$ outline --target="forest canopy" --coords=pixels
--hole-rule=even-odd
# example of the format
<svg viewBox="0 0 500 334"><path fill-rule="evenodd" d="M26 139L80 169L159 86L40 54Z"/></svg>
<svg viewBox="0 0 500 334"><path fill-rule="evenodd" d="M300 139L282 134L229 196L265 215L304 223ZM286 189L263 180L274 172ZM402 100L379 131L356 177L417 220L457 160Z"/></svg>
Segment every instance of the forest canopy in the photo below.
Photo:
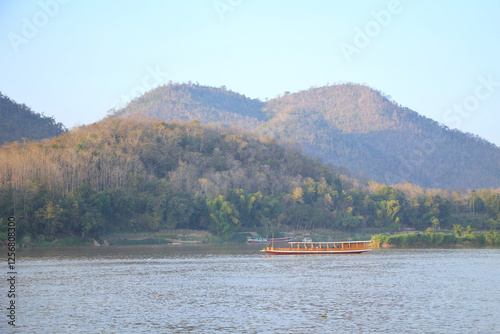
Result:
<svg viewBox="0 0 500 334"><path fill-rule="evenodd" d="M139 115L158 118L168 122L179 120L191 121L196 119L202 123L226 127L234 127L255 133L267 135L284 142L291 141L301 146L304 154L320 158L325 162L344 167L361 177L390 185L407 182L429 188L465 189L500 187L500 148L475 135L451 129L398 104L388 96L368 86L350 83L343 83L310 89L277 97L264 102L230 91L226 87L214 88L191 83L180 84L170 83L147 93L131 102L128 106L111 114L115 117L131 118Z"/></svg>
<svg viewBox="0 0 500 334"><path fill-rule="evenodd" d="M19 104L9 98L0 92L0 123L2 126L2 131L0 131L0 145L6 142L10 142L26 140L37 140L56 136L67 130L63 124L56 122L53 117L47 117L40 114L36 113L27 106L23 104Z"/></svg>
<svg viewBox="0 0 500 334"><path fill-rule="evenodd" d="M10 143L0 148L0 222L3 227L7 216L16 214L19 234L30 240L45 236L82 236L99 240L106 234L121 231L153 231L182 228L207 230L227 241L236 231L262 228L299 230L321 228L348 231L371 227L398 230L405 227L421 230L447 228L471 220L478 223L473 228L488 229L499 228L499 191L486 189L463 193L441 190L428 190L405 183L391 187L373 182L362 183L345 175L342 170L301 154L295 146L282 144L269 136L246 133L239 130L203 125L198 121L170 123L148 119L138 120L114 118L73 129L56 137L36 142Z"/></svg>

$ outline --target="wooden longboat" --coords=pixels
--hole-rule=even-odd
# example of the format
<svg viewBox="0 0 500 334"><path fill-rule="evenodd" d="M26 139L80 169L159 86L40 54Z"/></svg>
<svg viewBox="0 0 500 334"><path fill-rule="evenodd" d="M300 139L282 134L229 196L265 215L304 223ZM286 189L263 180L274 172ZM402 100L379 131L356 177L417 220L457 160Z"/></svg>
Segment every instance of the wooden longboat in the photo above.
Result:
<svg viewBox="0 0 500 334"><path fill-rule="evenodd" d="M260 251L275 255L286 255L309 254L353 254L369 252L372 250L371 245L371 241L344 241L340 242L289 242L290 247L274 247L274 245L269 245Z"/></svg>

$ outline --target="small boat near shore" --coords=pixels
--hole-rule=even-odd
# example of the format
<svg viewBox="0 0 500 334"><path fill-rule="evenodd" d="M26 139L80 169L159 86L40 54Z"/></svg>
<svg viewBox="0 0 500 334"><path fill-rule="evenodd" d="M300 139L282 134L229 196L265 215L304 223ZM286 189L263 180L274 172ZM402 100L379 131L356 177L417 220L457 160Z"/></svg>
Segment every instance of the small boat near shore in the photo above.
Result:
<svg viewBox="0 0 500 334"><path fill-rule="evenodd" d="M371 245L371 241L344 241L340 242L289 242L289 247L274 247L274 245L269 245L260 251L270 254L277 255L287 255L310 254L356 254L370 252L372 251Z"/></svg>
<svg viewBox="0 0 500 334"><path fill-rule="evenodd" d="M271 238L263 238L247 237L247 243L285 243L293 241L291 237Z"/></svg>

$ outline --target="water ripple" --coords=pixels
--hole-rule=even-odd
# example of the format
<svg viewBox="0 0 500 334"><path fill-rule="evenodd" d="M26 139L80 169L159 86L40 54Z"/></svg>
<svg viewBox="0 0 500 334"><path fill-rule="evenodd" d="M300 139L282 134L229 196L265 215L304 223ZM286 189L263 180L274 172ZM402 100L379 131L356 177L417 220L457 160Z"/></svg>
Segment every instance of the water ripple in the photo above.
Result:
<svg viewBox="0 0 500 334"><path fill-rule="evenodd" d="M204 246L191 246L82 248L77 250L23 252L19 266L16 333L112 333L135 332L180 333L340 333L494 333L500 331L497 312L500 307L500 249L377 250L367 255L325 256L262 256L256 247L241 245Z"/></svg>

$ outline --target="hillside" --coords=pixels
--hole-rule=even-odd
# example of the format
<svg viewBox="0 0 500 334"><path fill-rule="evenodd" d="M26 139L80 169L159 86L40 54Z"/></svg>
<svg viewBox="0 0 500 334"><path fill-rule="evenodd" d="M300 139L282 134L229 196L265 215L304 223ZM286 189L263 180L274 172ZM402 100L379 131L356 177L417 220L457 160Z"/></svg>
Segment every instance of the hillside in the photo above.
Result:
<svg viewBox="0 0 500 334"><path fill-rule="evenodd" d="M2 126L2 130L0 133L0 145L6 142L22 141L24 138L32 140L37 140L57 136L66 130L62 123L57 123L52 117L46 117L36 113L24 104L19 104L7 97L0 92L0 123Z"/></svg>
<svg viewBox="0 0 500 334"><path fill-rule="evenodd" d="M197 85L183 84L170 84L158 88L134 100L125 108L118 111L115 115L125 118L129 118L138 115L157 118L167 121L180 120L190 121L195 119L204 124L210 123L225 126L234 126L246 130L254 129L265 121L265 114L261 111L264 105L261 101L249 98L225 89L225 87L217 88Z"/></svg>
<svg viewBox="0 0 500 334"><path fill-rule="evenodd" d="M279 224L309 224L316 220L305 220L305 212L295 209L285 214L283 204L290 208L296 208L290 192L305 181L316 179L325 185L323 196L331 192L334 200L342 190L341 181L332 171L293 150L278 145L274 139L243 134L232 131L221 132L195 122L168 123L114 119L108 119L98 123L78 128L54 138L40 142L6 144L0 150L0 227L6 228L6 221L2 218L13 214L22 218L23 224L18 226L18 234L29 236L28 241L43 235L50 238L60 235L100 238L102 234L117 231L136 231L183 228L205 229L225 239L230 238L235 228L245 226L269 226ZM325 220L322 224L332 224ZM297 220L296 215L304 217Z"/></svg>
<svg viewBox="0 0 500 334"><path fill-rule="evenodd" d="M101 241L106 234L123 231L155 231L181 229L207 230L222 240L229 240L234 233L243 230L299 230L324 229L355 231L365 228L380 228L398 230L403 226L423 230L427 228L452 228L453 224L466 222L476 228L499 228L500 198L498 191L482 190L466 195L444 191L427 192L407 184L399 189L372 183L362 187L316 159L304 156L292 147L285 147L272 138L218 127L202 125L198 122L161 122L144 119L140 121L116 118L77 128L53 138L35 142L6 144L0 148L0 240L6 240L7 221L4 217L15 215L18 221L17 235L22 245L65 237L94 238ZM467 215L458 221L457 215Z"/></svg>
<svg viewBox="0 0 500 334"><path fill-rule="evenodd" d="M265 103L250 99L225 89L185 84L171 84L154 90L135 100L116 114L125 117L144 115L171 121L176 119L191 120L195 119L205 124L210 123L236 127L268 135L283 141L290 140L301 146L306 154L320 157L326 162L345 167L360 176L389 184L408 182L426 187L456 189L491 188L500 187L500 148L476 136L447 128L430 119L387 99L383 94L364 85L344 84L315 88L273 99Z"/></svg>
<svg viewBox="0 0 500 334"><path fill-rule="evenodd" d="M407 182L433 188L460 188L464 189L479 187L487 188L500 186L500 148L478 137L447 128L430 119L390 101L379 92L364 86L349 84L323 87L284 96L270 101L266 104L265 111L272 116L271 120L259 128L259 132L281 139L292 140L303 145L306 153L322 157L324 161L345 166L359 175L363 175L369 179L390 184Z"/></svg>

